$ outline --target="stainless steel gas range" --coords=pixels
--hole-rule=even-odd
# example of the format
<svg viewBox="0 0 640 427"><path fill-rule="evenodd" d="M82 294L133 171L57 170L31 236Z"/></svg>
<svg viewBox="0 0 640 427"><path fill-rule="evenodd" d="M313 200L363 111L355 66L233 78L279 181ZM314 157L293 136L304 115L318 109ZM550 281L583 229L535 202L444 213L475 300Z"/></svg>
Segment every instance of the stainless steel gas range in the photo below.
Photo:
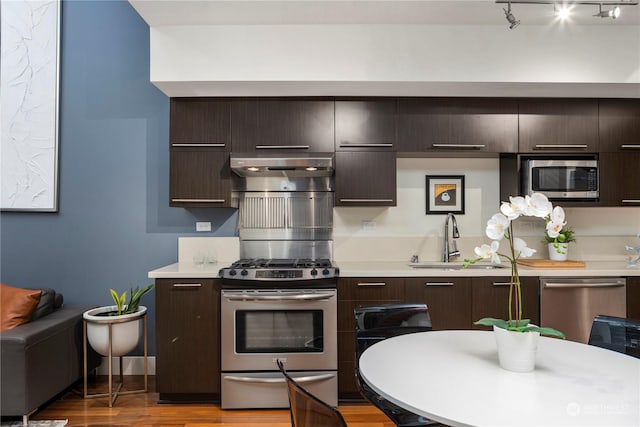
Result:
<svg viewBox="0 0 640 427"><path fill-rule="evenodd" d="M221 406L226 409L238 408L268 408L289 407L285 382L276 365L278 359L283 361L289 373L308 389L329 404L337 405L337 279L339 271L329 259L242 259L219 271L223 284L221 314L222 391Z"/></svg>

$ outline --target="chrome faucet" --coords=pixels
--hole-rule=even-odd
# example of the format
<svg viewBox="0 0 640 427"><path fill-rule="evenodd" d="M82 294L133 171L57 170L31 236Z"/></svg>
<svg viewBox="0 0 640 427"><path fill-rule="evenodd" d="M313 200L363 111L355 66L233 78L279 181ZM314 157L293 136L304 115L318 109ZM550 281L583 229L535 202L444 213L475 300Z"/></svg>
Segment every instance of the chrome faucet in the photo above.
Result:
<svg viewBox="0 0 640 427"><path fill-rule="evenodd" d="M459 238L459 233L455 216L451 213L449 213L446 218L444 228L444 244L442 262L450 262L451 258L460 256L460 253L457 248L455 240L454 240L450 244L449 239L449 222L451 221L453 226L452 235L452 239L455 239Z"/></svg>

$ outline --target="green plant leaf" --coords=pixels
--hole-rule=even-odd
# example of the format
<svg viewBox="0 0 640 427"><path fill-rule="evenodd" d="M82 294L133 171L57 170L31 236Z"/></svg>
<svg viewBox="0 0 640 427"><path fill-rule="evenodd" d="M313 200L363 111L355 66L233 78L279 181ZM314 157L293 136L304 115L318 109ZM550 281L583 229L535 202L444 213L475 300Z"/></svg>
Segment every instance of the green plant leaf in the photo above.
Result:
<svg viewBox="0 0 640 427"><path fill-rule="evenodd" d="M555 336L564 339L566 339L566 335L564 333L553 328L547 327L540 327L530 326L528 330L534 332L538 332L542 335Z"/></svg>
<svg viewBox="0 0 640 427"><path fill-rule="evenodd" d="M490 318L483 318L473 323L475 324L473 325L488 326L496 326L505 329L507 329L509 325L507 321L502 319Z"/></svg>

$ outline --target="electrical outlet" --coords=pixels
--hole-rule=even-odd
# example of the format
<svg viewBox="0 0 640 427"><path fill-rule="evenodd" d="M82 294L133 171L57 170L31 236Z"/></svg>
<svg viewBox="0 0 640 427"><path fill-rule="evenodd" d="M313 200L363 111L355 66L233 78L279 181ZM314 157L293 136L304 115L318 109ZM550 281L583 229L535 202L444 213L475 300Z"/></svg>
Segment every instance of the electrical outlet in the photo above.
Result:
<svg viewBox="0 0 640 427"><path fill-rule="evenodd" d="M209 222L196 222L196 231L199 232L210 232L211 230L211 223Z"/></svg>
<svg viewBox="0 0 640 427"><path fill-rule="evenodd" d="M363 220L362 223L362 228L365 229L372 229L376 228L376 221L374 220Z"/></svg>

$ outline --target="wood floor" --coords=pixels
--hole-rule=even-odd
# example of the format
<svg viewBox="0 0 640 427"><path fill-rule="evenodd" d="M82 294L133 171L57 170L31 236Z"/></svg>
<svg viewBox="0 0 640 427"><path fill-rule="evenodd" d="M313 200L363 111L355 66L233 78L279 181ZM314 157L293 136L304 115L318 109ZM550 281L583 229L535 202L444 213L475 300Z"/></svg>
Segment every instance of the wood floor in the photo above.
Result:
<svg viewBox="0 0 640 427"><path fill-rule="evenodd" d="M83 399L82 382L31 416L31 420L58 419L68 419L68 426L115 427L139 426L144 427L208 427L233 425L251 427L290 427L289 410L274 409L266 410L222 410L217 404L157 404L158 395L155 391L154 377L149 377L149 393L143 394L119 395L112 409L108 407L108 398ZM338 405L349 427L394 427L393 423L374 406L364 403ZM129 389L141 388L141 377L126 377L125 384ZM106 391L106 378L99 377L97 386Z"/></svg>

